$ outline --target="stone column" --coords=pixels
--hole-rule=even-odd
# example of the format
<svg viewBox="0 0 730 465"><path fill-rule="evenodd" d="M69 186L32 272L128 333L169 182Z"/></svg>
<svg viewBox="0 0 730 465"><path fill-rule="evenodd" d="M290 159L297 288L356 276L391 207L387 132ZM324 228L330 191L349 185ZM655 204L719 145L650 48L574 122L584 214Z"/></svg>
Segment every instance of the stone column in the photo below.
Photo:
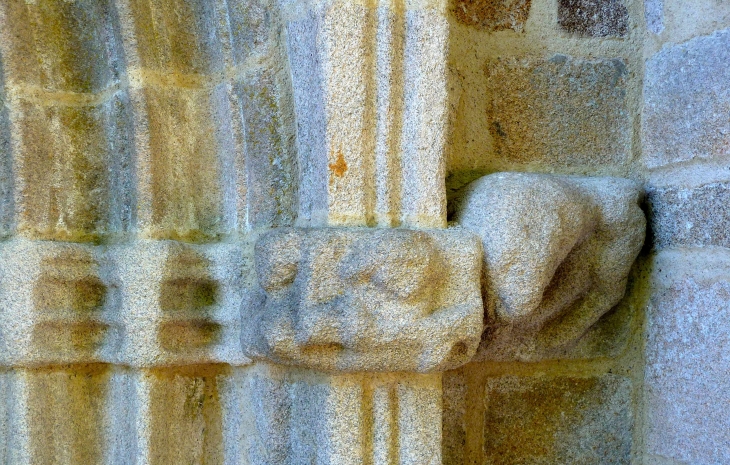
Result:
<svg viewBox="0 0 730 465"><path fill-rule="evenodd" d="M442 2L320 0L281 2L297 120L300 179L298 224L316 229L277 229L260 238L255 248L257 283L243 308L243 345L247 355L262 362L249 374L249 408L244 410L252 431L249 460L261 464L302 463L336 464L441 464L441 372L467 362L477 347L482 330L480 279L481 245L468 233L441 230L349 229L332 227L382 227L443 228L446 224L445 172L447 121L447 54L448 24Z"/></svg>
<svg viewBox="0 0 730 465"><path fill-rule="evenodd" d="M299 222L312 224L442 227L446 224L445 161L448 128L447 69L448 22L443 2L392 0L318 0L282 2L298 125L299 160L301 173Z"/></svg>
<svg viewBox="0 0 730 465"><path fill-rule="evenodd" d="M481 247L477 237L457 230L349 229L341 228L277 229L261 237L256 246L257 287L249 295L244 306L243 346L247 355L262 362L248 376L249 407L243 412L251 426L250 461L260 464L303 463L330 464L441 464L442 372L468 362L478 346L482 331L483 311L480 287Z"/></svg>

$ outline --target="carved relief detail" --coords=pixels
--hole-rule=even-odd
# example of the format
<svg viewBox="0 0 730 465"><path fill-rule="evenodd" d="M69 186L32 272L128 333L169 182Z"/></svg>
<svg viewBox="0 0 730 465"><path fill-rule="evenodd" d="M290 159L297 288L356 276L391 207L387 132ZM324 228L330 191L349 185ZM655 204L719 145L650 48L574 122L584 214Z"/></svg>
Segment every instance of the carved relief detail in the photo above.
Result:
<svg viewBox="0 0 730 465"><path fill-rule="evenodd" d="M256 270L259 288L244 309L244 321L251 322L243 337L244 349L254 358L327 370L350 371L404 371L427 372L449 369L467 362L475 352L483 326L483 313L479 287L481 248L476 237L458 230L432 231L321 228L317 229L278 229L260 238L256 246Z"/></svg>

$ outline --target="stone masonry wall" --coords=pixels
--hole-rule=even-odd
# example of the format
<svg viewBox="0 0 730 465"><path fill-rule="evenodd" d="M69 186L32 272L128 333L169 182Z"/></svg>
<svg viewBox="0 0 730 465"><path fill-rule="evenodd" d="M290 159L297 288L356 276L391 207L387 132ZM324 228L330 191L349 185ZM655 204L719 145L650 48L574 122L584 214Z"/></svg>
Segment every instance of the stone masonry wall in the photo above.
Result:
<svg viewBox="0 0 730 465"><path fill-rule="evenodd" d="M726 0L222 0L2 0L0 4L0 398L0 462L12 464L286 464L293 455L318 464L346 463L318 443L342 452L352 446L339 432L353 432L368 401L388 427L382 448L362 452L371 462L416 463L427 453L397 443L400 436L442 436L441 460L445 465L528 464L596 464L701 465L730 463L730 323L730 3ZM650 235L630 277L626 297L561 356L528 363L495 361L482 351L463 367L433 377L359 374L329 378L308 369L287 371L248 359L241 349L241 311L254 278L252 245L263 232L282 226L444 227L456 192L475 178L498 171L621 176L642 184ZM442 424L403 428L409 421L438 416L443 407ZM426 397L433 411L409 410L414 394Z"/></svg>
<svg viewBox="0 0 730 465"><path fill-rule="evenodd" d="M575 463L718 464L730 462L730 431L726 409L730 365L727 356L730 334L727 291L729 214L726 199L730 146L730 4L724 1L634 0L598 1L590 0L452 1L451 102L454 119L447 183L449 195L482 174L505 170L619 176L641 181L647 192L645 207L650 224L648 242L636 264L627 296L563 358L529 364L476 361L445 376L445 464Z"/></svg>

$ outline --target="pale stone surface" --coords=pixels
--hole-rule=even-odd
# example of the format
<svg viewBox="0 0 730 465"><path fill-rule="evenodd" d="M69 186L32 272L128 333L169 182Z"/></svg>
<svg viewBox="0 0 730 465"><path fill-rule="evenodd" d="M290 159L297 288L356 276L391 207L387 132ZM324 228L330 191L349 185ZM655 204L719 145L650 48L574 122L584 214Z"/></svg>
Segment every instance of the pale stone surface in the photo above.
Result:
<svg viewBox="0 0 730 465"><path fill-rule="evenodd" d="M670 48L702 36L706 36L730 27L730 3L724 1L710 0L692 0L691 2L683 0L645 0L645 13L651 11L660 18L659 32L646 36L648 40L645 44L644 57L649 58L663 47ZM650 22L647 27L654 27Z"/></svg>
<svg viewBox="0 0 730 465"><path fill-rule="evenodd" d="M460 23L475 27L482 30L495 31L507 29L512 29L518 32L522 31L529 15L532 0L453 0L451 8L453 15Z"/></svg>
<svg viewBox="0 0 730 465"><path fill-rule="evenodd" d="M537 378L509 376L487 379L485 401L484 449L486 457L485 464L504 465L523 463L546 465L561 464L604 464L608 465L629 464L631 457L633 416L631 402L631 380L620 376L608 374L594 377L547 377Z"/></svg>
<svg viewBox="0 0 730 465"><path fill-rule="evenodd" d="M278 9L274 0L250 0L246 1L227 1L227 10L230 26L233 61L237 64L245 63L250 57L266 53L266 49L278 33L279 24Z"/></svg>
<svg viewBox="0 0 730 465"><path fill-rule="evenodd" d="M730 462L730 418L725 407L730 403L730 359L727 348L730 343L730 327L728 323L728 309L730 305L730 254L725 248L707 248L661 252L655 259L653 278L653 293L647 316L647 335L645 381L645 400L647 408L647 448L649 453L674 459L682 463L720 464Z"/></svg>
<svg viewBox="0 0 730 465"><path fill-rule="evenodd" d="M62 243L15 240L3 243L0 258L0 294L7 317L0 322L5 350L2 354L2 362L14 365L38 365L105 362L137 366L221 362L237 365L249 363L239 345L240 315L246 251L239 245L216 244L198 247L163 241L140 242L107 248Z"/></svg>
<svg viewBox="0 0 730 465"><path fill-rule="evenodd" d="M648 60L646 64L646 77L644 83L644 110L642 114L642 138L644 159L647 167L654 168L673 163L705 158L724 158L730 155L730 123L727 117L730 107L730 30L725 29L709 36L696 38L680 45L666 47Z"/></svg>
<svg viewBox="0 0 730 465"><path fill-rule="evenodd" d="M641 1L395 0L10 0L0 3L0 50L4 91L0 97L0 237L0 462L14 464L169 463L438 465L478 450L495 463L625 463L631 433L629 381L617 376L595 377L596 367L621 367L643 343L626 335L641 302L628 299L595 324L565 319L571 338L590 326L585 336L552 354L563 360L532 364L483 362L444 388L450 396L442 401L442 374L372 373L331 374L298 367L259 364L248 369L239 336L256 325L240 316L246 290L256 283L253 241L269 228L292 224L445 227L444 158L449 151L463 162L458 169L499 168L592 173L613 168L638 179L648 175L643 168L712 157L718 178L652 188L654 227L660 247L726 245L725 191L727 31L659 50L730 25L728 1L646 0L649 34L642 33ZM688 264L657 265L657 271L690 270L692 279L676 278L657 292L650 314L648 458L660 464L726 463L727 420L716 406L727 404L724 312L728 277L712 269L726 266L725 251L712 250ZM475 346L482 328L478 281L479 244L452 231L396 232L416 239L360 241L350 260L327 262L308 284L335 279L336 285L293 286L292 294L341 290L344 294L318 307L305 331L329 330L315 325L355 313L374 324L356 344L366 354L385 336L398 343L414 340L445 348L445 368L467 359L473 350L447 318L435 331L410 333L412 312L428 310L437 296L447 309L468 299ZM548 193L511 205L514 221L481 225L499 233L533 217L546 237L562 227L579 247L544 244L568 255L552 276L528 270L527 294L554 293L590 276L598 297L589 305L593 322L623 290L624 271L637 241L610 232L638 226L619 219L599 235L591 227L613 202L605 189L600 201L575 186L578 208L556 221L547 214L564 204ZM641 106L642 47L648 58L647 108L659 101L667 123L644 148L632 143ZM419 369L410 357L424 348L410 346L382 354L377 369ZM535 335L521 327L500 337L515 350L541 359L528 340ZM300 249L312 264L337 250L306 243ZM528 239L519 264L539 263L541 249ZM451 288L432 293L430 277L449 272ZM472 143L468 157L452 139L452 129ZM343 230L341 234L372 237L392 232ZM552 446L553 458L535 455L535 444ZM482 374L488 369L522 373L522 378ZM542 369L573 373L567 376L535 377ZM627 32L624 6L630 6L631 36L614 40ZM542 58L556 51L587 58ZM661 5L663 31L651 21ZM354 285L355 272L376 269ZM613 264L619 284L606 285ZM489 378L490 404L484 405L485 379ZM654 149L654 142L670 147L668 155ZM468 67L447 67L458 60L470 60ZM489 418L492 435L479 429ZM275 250L272 260L292 251ZM530 300L518 293L511 303Z"/></svg>
<svg viewBox="0 0 730 465"><path fill-rule="evenodd" d="M290 369L264 364L260 364L251 369L245 380L245 407L242 411L243 421L254 434L248 434L244 441L249 463L259 465L297 464L304 463L319 465L331 464L356 465L367 463L382 465L441 465L441 374L344 374L327 376L315 371Z"/></svg>
<svg viewBox="0 0 730 465"><path fill-rule="evenodd" d="M664 5L663 0L645 0L644 4L645 12L645 18L648 30L655 34L660 34L664 29Z"/></svg>
<svg viewBox="0 0 730 465"><path fill-rule="evenodd" d="M71 2L61 2L42 0L35 2L3 2L0 6L0 45L5 63L6 82L32 89L63 93L99 93L118 81L122 66L120 37L112 0L83 0Z"/></svg>
<svg viewBox="0 0 730 465"><path fill-rule="evenodd" d="M479 287L481 248L476 237L462 231L363 230L351 229L280 229L261 238L256 245L256 266L259 288L252 293L242 312L245 324L242 340L247 354L254 358L327 370L350 371L410 371L425 372L452 368L468 361L476 350L482 330L483 311Z"/></svg>
<svg viewBox="0 0 730 465"><path fill-rule="evenodd" d="M498 159L512 163L548 165L554 167L600 166L625 163L629 156L632 131L627 104L627 64L620 58L594 61L557 54L549 59L521 58L504 58L490 61L486 68L488 99L487 107L488 129L493 140L494 156Z"/></svg>
<svg viewBox="0 0 730 465"><path fill-rule="evenodd" d="M246 187L245 198L245 207L238 209L244 214L247 228L254 229L269 227L292 226L296 217L298 205L298 168L294 129L294 115L285 95L288 89L275 73L267 69L255 71L233 86L234 98L240 102L243 122L244 142L243 162L245 166L244 183Z"/></svg>
<svg viewBox="0 0 730 465"><path fill-rule="evenodd" d="M465 187L456 209L455 221L482 237L484 249L483 287L488 325L480 355L487 358L533 360L556 355L580 337L624 296L629 270L643 243L646 222L639 205L641 194L635 182L617 178L592 178L513 173L501 173L484 177Z"/></svg>
<svg viewBox="0 0 730 465"><path fill-rule="evenodd" d="M695 187L681 187L649 188L647 194L654 248L717 246L730 247L730 186L726 183L712 183Z"/></svg>
<svg viewBox="0 0 730 465"><path fill-rule="evenodd" d="M377 224L385 226L410 225L424 227L445 227L445 188L443 184L448 125L446 57L448 49L448 23L444 12L435 7L402 10L386 4L377 9L355 2L314 2L309 9L292 7L286 26L298 128L299 163L302 169L299 221L302 225L321 226L327 224L358 226Z"/></svg>
<svg viewBox="0 0 730 465"><path fill-rule="evenodd" d="M583 36L594 37L622 37L627 35L629 14L623 0L558 0L558 24L563 30Z"/></svg>

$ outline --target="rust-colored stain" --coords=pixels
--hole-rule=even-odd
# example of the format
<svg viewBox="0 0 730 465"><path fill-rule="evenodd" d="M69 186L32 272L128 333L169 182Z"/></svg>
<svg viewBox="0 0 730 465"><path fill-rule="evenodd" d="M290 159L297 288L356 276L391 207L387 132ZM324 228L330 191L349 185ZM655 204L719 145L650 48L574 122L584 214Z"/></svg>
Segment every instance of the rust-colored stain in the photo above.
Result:
<svg viewBox="0 0 730 465"><path fill-rule="evenodd" d="M329 164L329 169L335 176L339 177L343 177L348 168L346 161L345 161L343 153L338 149L335 163ZM330 176L330 182L333 182L333 178Z"/></svg>

